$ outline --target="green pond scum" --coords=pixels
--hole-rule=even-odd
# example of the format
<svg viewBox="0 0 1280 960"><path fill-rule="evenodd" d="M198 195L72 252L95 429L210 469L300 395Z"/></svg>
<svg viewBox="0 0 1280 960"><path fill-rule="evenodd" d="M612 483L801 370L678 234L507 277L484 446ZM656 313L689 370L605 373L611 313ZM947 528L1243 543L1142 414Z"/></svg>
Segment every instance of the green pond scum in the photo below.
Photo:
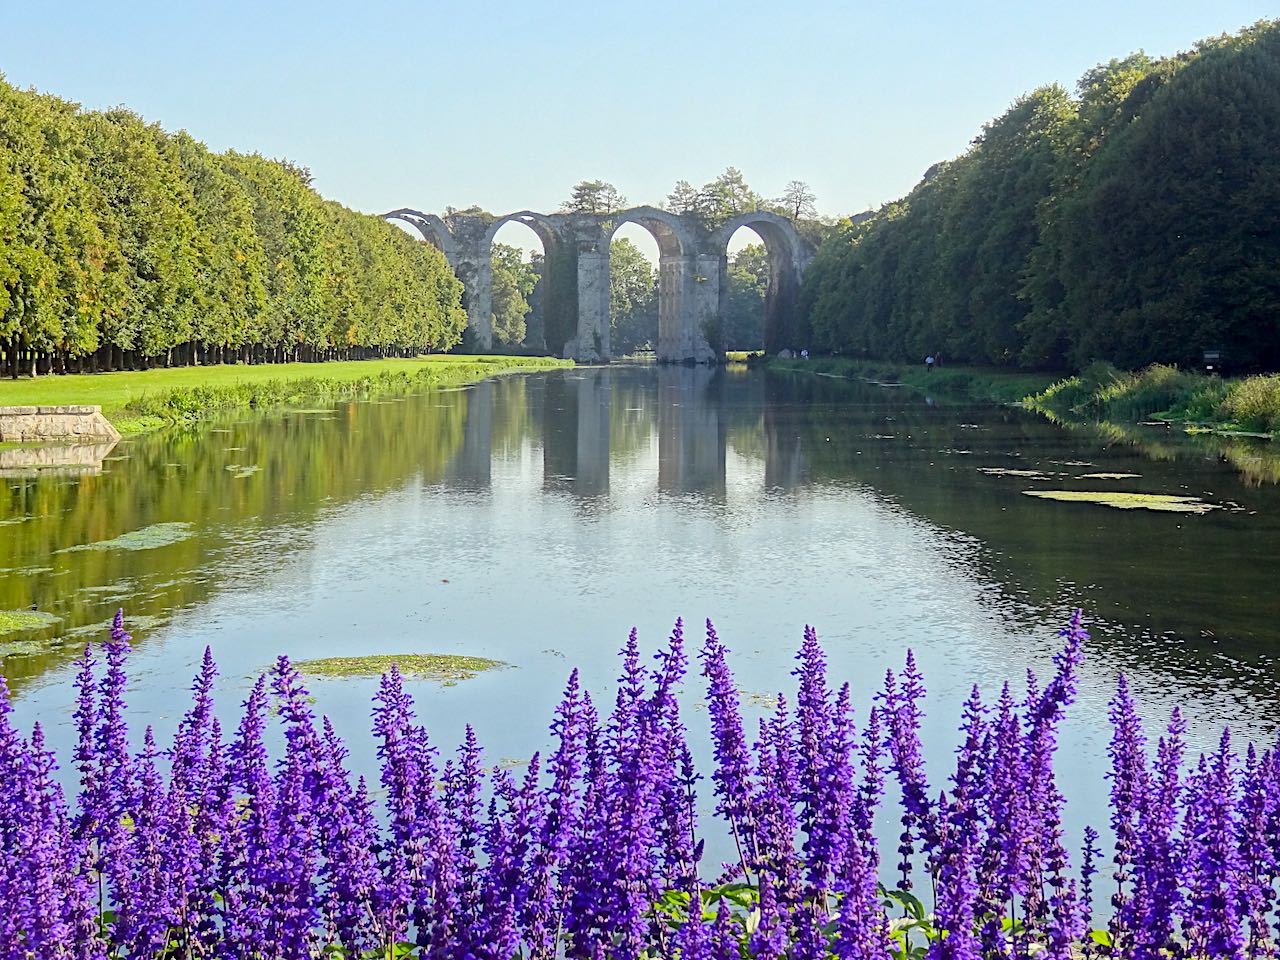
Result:
<svg viewBox="0 0 1280 960"><path fill-rule="evenodd" d="M1125 510L1140 509L1161 512L1203 514L1218 508L1216 504L1207 503L1197 497L1150 494L1131 492L1038 490L1034 491L1022 491L1024 495L1044 499L1066 502L1092 503Z"/></svg>
<svg viewBox="0 0 1280 960"><path fill-rule="evenodd" d="M510 667L508 663L480 657L459 655L406 653L405 654L375 655L356 657L336 657L299 661L294 664L302 673L317 677L334 678L367 678L378 677L388 672L394 664L405 679L427 679L450 685L459 681L471 679L480 673Z"/></svg>
<svg viewBox="0 0 1280 960"><path fill-rule="evenodd" d="M12 633L45 628L59 621L60 618L52 614L39 611L24 610L26 611L0 611L0 636Z"/></svg>
<svg viewBox="0 0 1280 960"><path fill-rule="evenodd" d="M185 522L169 522L155 524L125 533L112 539L64 548L60 553L94 550L123 550L136 551L154 549L183 541L193 536L193 524Z"/></svg>

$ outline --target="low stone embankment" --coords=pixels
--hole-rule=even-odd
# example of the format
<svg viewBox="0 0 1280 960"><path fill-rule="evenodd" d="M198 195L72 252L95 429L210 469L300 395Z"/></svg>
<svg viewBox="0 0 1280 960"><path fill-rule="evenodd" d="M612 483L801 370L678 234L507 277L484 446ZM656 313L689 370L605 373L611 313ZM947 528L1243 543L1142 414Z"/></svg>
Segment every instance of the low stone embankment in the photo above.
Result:
<svg viewBox="0 0 1280 960"><path fill-rule="evenodd" d="M115 441L120 439L119 431L102 415L100 406L93 405L68 405L64 406L20 406L0 407L0 442L65 441L69 440L90 441Z"/></svg>

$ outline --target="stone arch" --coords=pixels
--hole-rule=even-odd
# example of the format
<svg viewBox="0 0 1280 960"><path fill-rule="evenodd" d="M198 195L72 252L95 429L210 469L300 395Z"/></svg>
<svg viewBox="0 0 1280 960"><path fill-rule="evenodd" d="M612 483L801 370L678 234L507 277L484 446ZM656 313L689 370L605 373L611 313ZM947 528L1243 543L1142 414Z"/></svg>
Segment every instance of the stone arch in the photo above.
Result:
<svg viewBox="0 0 1280 960"><path fill-rule="evenodd" d="M723 311L728 292L727 275L727 250L730 239L741 227L747 227L756 233L764 243L769 261L769 277L765 298L764 348L767 353L775 353L784 348L798 350L808 345L789 342L788 320L798 308L800 283L804 270L813 254L812 248L800 235L791 219L768 211L755 211L735 215L716 229L710 240L711 250L719 257L721 282L719 310Z"/></svg>
<svg viewBox="0 0 1280 960"><path fill-rule="evenodd" d="M688 219L661 209L647 206L632 208L597 218L600 226L598 243L593 251L579 253L580 257L595 255L601 259L603 269L597 297L602 301L596 309L600 314L599 328L608 331L609 253L613 235L623 224L634 223L651 234L659 247L658 279L659 295L657 356L661 360L681 362L710 362L716 358L707 341L705 315L714 314L719 277L702 262L696 230Z"/></svg>
<svg viewBox="0 0 1280 960"><path fill-rule="evenodd" d="M442 252L451 265L455 265L457 257L457 246L452 233L442 219L436 215L405 208L383 214L383 220L400 220L413 226L421 235L426 242L430 243Z"/></svg>
<svg viewBox="0 0 1280 960"><path fill-rule="evenodd" d="M576 276L567 279L560 256L566 249L566 236L562 216L522 210L494 218L480 236L477 260L489 290L491 304L493 243L500 228L509 223L518 223L530 229L538 238L542 246L544 258L543 270L534 294L542 301L542 326L530 330L535 342L541 341L546 348L556 352L562 349L563 342L571 337L576 326L576 312L569 316L565 305L576 300Z"/></svg>
<svg viewBox="0 0 1280 960"><path fill-rule="evenodd" d="M494 219L484 236L485 247L491 249L496 233L506 224L512 222L520 223L528 227L536 234L543 245L545 253L550 254L552 250L562 239L561 225L551 216L526 210L511 213Z"/></svg>
<svg viewBox="0 0 1280 960"><path fill-rule="evenodd" d="M660 257L692 255L696 248L696 239L688 225L680 216L652 207L637 207L615 213L602 219L604 228L602 241L607 251L616 230L626 223L635 223L649 232L658 244Z"/></svg>

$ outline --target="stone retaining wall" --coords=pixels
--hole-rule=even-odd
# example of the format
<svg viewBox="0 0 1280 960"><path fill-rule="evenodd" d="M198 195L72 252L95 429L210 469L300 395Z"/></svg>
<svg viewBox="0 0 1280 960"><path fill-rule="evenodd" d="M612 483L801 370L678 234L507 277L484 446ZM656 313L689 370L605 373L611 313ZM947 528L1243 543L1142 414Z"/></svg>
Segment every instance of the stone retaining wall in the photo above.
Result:
<svg viewBox="0 0 1280 960"><path fill-rule="evenodd" d="M99 406L72 405L68 406L28 406L0 407L0 442L21 442L55 440L94 440L115 441L120 439L120 434L102 414Z"/></svg>

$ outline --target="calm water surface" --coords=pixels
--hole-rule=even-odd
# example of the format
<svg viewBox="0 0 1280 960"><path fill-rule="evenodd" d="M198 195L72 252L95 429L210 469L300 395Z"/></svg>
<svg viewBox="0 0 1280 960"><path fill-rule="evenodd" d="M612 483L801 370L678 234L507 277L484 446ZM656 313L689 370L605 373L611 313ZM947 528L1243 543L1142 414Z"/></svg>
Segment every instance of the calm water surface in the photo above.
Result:
<svg viewBox="0 0 1280 960"><path fill-rule="evenodd" d="M786 687L804 623L817 626L836 678L849 681L864 706L885 671L914 646L930 687L929 747L938 762L949 758L959 704L975 681L991 691L1029 666L1048 672L1059 627L1076 604L1087 608L1094 636L1061 760L1075 824L1103 821L1106 703L1118 673L1127 671L1153 723L1181 704L1202 746L1224 722L1257 739L1276 735L1280 641L1280 466L1270 445L1177 436L1158 428L1060 428L1022 410L948 404L905 391L824 378L678 368L613 367L507 378L460 390L259 417L122 442L96 472L65 471L0 478L0 611L37 607L63 618L55 628L0 638L19 722L43 721L59 751L68 751L73 656L120 605L133 619L131 725L169 731L187 702L186 689L207 644L220 664L222 712L233 716L253 677L282 652L298 658L421 651L483 655L513 666L452 686L412 684L436 742L451 749L471 721L496 762L544 747L548 719L571 665L598 691L617 674L617 650L632 625L653 649L681 615L696 636L709 616L732 649L747 714L760 714L763 694ZM357 769L373 770L368 715L371 680L316 681L315 699L352 743ZM1201 516L1034 500L1026 489L1126 490L1201 497L1218 508ZM1080 479L1097 472L1139 474L1126 480ZM141 539L101 546L136 530Z"/></svg>

